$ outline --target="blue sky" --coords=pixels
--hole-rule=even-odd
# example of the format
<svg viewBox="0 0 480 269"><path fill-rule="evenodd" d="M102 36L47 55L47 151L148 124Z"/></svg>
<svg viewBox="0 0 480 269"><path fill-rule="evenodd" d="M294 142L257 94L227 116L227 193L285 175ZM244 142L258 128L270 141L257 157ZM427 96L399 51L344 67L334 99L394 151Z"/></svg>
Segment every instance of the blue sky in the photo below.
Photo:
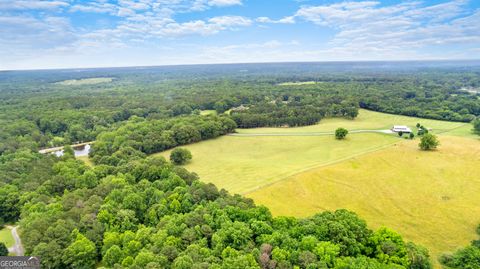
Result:
<svg viewBox="0 0 480 269"><path fill-rule="evenodd" d="M96 67L183 64L296 61L418 60L427 59L480 59L480 0L426 0L422 1L374 0L357 1L317 0L0 0L0 70L21 69Z"/></svg>

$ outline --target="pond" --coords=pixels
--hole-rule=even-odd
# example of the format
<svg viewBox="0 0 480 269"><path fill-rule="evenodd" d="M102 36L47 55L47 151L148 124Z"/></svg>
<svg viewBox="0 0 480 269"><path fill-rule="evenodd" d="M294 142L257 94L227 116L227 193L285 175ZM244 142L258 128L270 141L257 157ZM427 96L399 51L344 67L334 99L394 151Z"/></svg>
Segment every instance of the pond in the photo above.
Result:
<svg viewBox="0 0 480 269"><path fill-rule="evenodd" d="M76 146L74 148L73 146L75 158L76 157L88 156L89 152L90 152L91 146L90 144L84 144L86 145ZM63 156L64 153L62 148L62 150L60 150L52 152L52 154L54 154L58 157Z"/></svg>

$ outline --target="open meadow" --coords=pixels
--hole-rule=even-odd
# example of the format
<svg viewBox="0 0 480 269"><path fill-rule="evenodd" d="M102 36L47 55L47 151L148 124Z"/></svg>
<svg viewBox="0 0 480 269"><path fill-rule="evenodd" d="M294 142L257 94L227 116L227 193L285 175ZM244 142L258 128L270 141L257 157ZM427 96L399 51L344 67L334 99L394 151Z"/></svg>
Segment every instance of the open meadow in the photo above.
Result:
<svg viewBox="0 0 480 269"><path fill-rule="evenodd" d="M391 135L368 133L350 135L345 141L336 141L332 135L314 136L290 136L256 137L223 136L215 139L189 145L183 147L188 149L192 152L193 160L184 166L188 170L198 173L202 181L210 182L233 193L246 193L262 187L289 176L321 165L325 165L344 160L351 157L380 149L399 141L397 137ZM158 154L168 158L171 150Z"/></svg>
<svg viewBox="0 0 480 269"><path fill-rule="evenodd" d="M11 228L7 227L3 227L5 228L0 229L0 241L1 243L5 243L6 246L9 247L13 246L15 242L13 237L11 233Z"/></svg>
<svg viewBox="0 0 480 269"><path fill-rule="evenodd" d="M393 124L399 124L408 125L413 129L418 122L438 133L464 128L465 123L448 122L387 114L364 110L360 110L359 116L354 120L340 118L324 119L319 124L310 126L293 128L267 128L237 129L238 135L230 135L211 140L184 146L192 152L193 160L184 167L199 174L200 178L204 181L213 183L234 193L247 193L295 174L314 168L331 164L387 147L404 140L394 134L372 133L352 133L343 141L334 140L333 133L337 127L343 127L349 130L383 130L390 129ZM168 158L171 150L157 154Z"/></svg>
<svg viewBox="0 0 480 269"><path fill-rule="evenodd" d="M337 164L300 173L282 181L246 195L258 203L268 206L275 215L284 215L302 217L310 216L320 211L344 208L355 211L374 228L385 226L395 229L407 239L422 244L427 247L435 259L442 253L452 251L476 239L475 229L480 221L480 177L476 168L480 167L480 143L470 139L447 136L441 136L441 147L436 151L428 152L418 151L417 141L403 141L383 150L351 159Z"/></svg>
<svg viewBox="0 0 480 269"><path fill-rule="evenodd" d="M480 167L480 144L477 137L471 133L471 124L429 120L362 110L356 120L338 119L324 119L317 125L295 128L262 128L237 130L240 136L227 136L186 146L193 153L193 160L184 167L198 173L202 181L211 182L234 193L241 193L270 208L275 215L306 217L322 211L346 208L356 212L374 228L385 226L396 229L407 239L427 246L435 260L442 253L454 250L475 238L475 228L480 221L480 198L477 194L480 190L480 179L474 167ZM423 152L418 149L418 139L412 140L399 139L395 134L361 133L349 134L346 141L337 141L330 135L323 135L341 126L351 130L385 130L396 124L407 125L414 129L417 121L440 135L441 147L435 152ZM168 158L169 151L160 154ZM316 132L319 136L307 136ZM254 136L259 134L267 136Z"/></svg>
<svg viewBox="0 0 480 269"><path fill-rule="evenodd" d="M472 125L463 123L431 120L360 110L359 116L354 120L336 118L323 120L317 125L294 128L270 128L238 129L236 134L183 146L192 152L194 158L183 167L198 174L202 181L210 182L233 193L243 194L270 208L274 215L306 217L322 211L345 208L356 212L374 228L385 226L398 230L406 239L425 245L430 251L436 264L439 255L459 248L475 238L475 229L480 221L480 195L480 179L474 167L480 167L480 140L471 131ZM407 125L414 130L418 122L440 135L441 146L437 151L423 152L418 149L419 139L407 140L396 135L370 131L388 130L393 125ZM343 127L355 132L348 135L346 140L341 141L335 140L332 134L337 127ZM168 158L171 150L155 154Z"/></svg>
<svg viewBox="0 0 480 269"><path fill-rule="evenodd" d="M66 86L74 86L89 85L93 85L103 83L108 83L113 81L113 78L109 77L98 77L94 78L76 79L69 80L66 80L58 82L56 82L56 84Z"/></svg>
<svg viewBox="0 0 480 269"><path fill-rule="evenodd" d="M351 130L374 130L389 129L394 125L406 125L413 129L418 122L427 128L431 128L435 133L439 133L464 127L469 130L472 129L472 125L459 122L453 122L425 119L420 119L420 118L389 114L360 109L358 117L352 120L341 118L330 118L322 119L319 124L309 126L292 128L264 128L242 129L238 129L238 132L243 134L256 133L297 133L320 132L333 132L336 128L341 127Z"/></svg>

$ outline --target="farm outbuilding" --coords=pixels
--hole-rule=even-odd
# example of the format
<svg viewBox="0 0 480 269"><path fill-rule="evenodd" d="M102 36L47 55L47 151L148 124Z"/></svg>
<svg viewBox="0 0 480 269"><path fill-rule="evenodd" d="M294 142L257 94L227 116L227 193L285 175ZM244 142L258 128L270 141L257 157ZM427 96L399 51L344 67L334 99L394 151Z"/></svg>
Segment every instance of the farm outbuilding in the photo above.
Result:
<svg viewBox="0 0 480 269"><path fill-rule="evenodd" d="M399 132L406 133L412 133L412 131L409 127L401 125L394 125L391 130L394 132L399 133Z"/></svg>

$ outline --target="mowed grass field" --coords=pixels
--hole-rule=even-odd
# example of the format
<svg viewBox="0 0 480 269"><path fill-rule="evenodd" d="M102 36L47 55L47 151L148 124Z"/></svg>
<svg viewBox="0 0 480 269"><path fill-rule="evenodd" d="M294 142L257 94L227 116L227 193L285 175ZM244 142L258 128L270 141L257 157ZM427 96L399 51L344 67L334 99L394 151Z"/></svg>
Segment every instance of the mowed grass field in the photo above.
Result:
<svg viewBox="0 0 480 269"><path fill-rule="evenodd" d="M375 112L364 110L360 110L359 116L354 120L335 118L322 120L319 124L310 126L294 128L268 128L238 129L237 132L242 135L267 134L286 134L292 136L225 136L215 139L189 145L181 147L189 148L193 155L193 160L184 167L197 173L203 181L211 182L234 193L246 193L256 190L292 175L318 167L327 165L381 149L404 140L394 135L375 133L350 133L345 141L336 141L332 135L314 136L304 136L305 134L316 133L334 132L336 128L343 127L352 130L373 130L390 129L393 124L408 125L413 129L418 122L427 127L431 128L436 132L444 132L461 128L466 124L414 118ZM168 158L171 151L156 154Z"/></svg>
<svg viewBox="0 0 480 269"><path fill-rule="evenodd" d="M67 86L71 86L88 85L92 85L96 84L112 82L114 78L108 77L96 77L98 78L94 78L76 79L68 80L57 82L55 83L57 84Z"/></svg>
<svg viewBox="0 0 480 269"><path fill-rule="evenodd" d="M243 134L254 133L289 133L312 132L332 132L339 127L343 127L349 130L366 130L391 129L393 125L406 125L414 129L417 123L419 123L428 128L432 128L435 133L442 133L453 129L460 128L472 129L472 125L463 123L442 121L395 115L370 111L361 109L357 118L352 120L337 118L330 118L324 119L318 124L304 127L292 128L265 128L243 129L239 129L238 132Z"/></svg>
<svg viewBox="0 0 480 269"><path fill-rule="evenodd" d="M0 242L5 243L5 245L8 247L6 248L13 246L15 242L14 243L14 239L11 233L11 229L5 227L2 229L0 229Z"/></svg>
<svg viewBox="0 0 480 269"><path fill-rule="evenodd" d="M200 110L200 115L204 116L211 115L217 115L217 111L215 110L202 110L201 112Z"/></svg>
<svg viewBox="0 0 480 269"><path fill-rule="evenodd" d="M198 173L202 181L210 182L233 193L246 193L265 186L286 177L321 165L325 165L347 159L353 156L377 150L402 140L394 136L382 134L366 133L350 135L345 141L336 141L332 135L320 136L289 136L267 137L248 137L226 136L181 147L189 149L192 153L193 159L184 167L191 171ZM157 154L169 158L170 150Z"/></svg>
<svg viewBox="0 0 480 269"><path fill-rule="evenodd" d="M401 233L406 239L427 246L435 262L441 253L453 251L460 247L468 245L471 240L476 239L475 229L480 223L480 175L478 169L480 165L480 141L461 137L440 136L441 145L437 151L428 152L418 151L418 140L400 142L391 147L329 166L322 167L292 176L282 181L246 195L260 204L268 206L275 215L285 215L303 217L309 216L321 211L344 208L357 212L373 228L384 226L390 227Z"/></svg>

